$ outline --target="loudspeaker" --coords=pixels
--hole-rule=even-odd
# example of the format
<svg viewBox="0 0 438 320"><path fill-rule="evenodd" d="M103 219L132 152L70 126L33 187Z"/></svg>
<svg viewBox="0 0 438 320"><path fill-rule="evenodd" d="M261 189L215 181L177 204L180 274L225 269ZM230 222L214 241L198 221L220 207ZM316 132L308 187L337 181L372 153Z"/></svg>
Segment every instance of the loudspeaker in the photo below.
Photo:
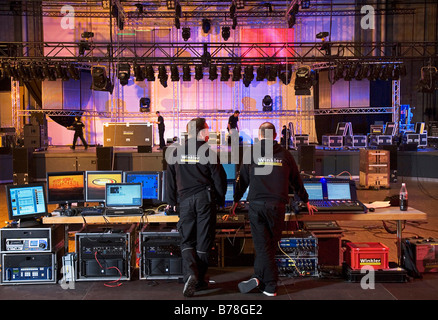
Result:
<svg viewBox="0 0 438 320"><path fill-rule="evenodd" d="M311 172L311 173L315 172L315 146L313 145L299 145L298 150L299 168L301 172Z"/></svg>
<svg viewBox="0 0 438 320"><path fill-rule="evenodd" d="M113 156L113 147L96 147L97 165L97 170L112 170Z"/></svg>
<svg viewBox="0 0 438 320"><path fill-rule="evenodd" d="M151 153L152 151L152 147L150 146L138 146L138 153Z"/></svg>

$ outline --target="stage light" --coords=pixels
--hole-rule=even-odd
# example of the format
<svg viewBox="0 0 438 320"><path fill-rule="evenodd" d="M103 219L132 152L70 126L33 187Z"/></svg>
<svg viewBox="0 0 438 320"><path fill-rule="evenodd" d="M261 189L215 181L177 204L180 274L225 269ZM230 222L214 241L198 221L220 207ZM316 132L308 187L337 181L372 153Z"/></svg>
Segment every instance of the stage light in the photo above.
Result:
<svg viewBox="0 0 438 320"><path fill-rule="evenodd" d="M259 81L263 81L266 77L266 73L267 71L265 66L263 65L259 67L258 66L256 80Z"/></svg>
<svg viewBox="0 0 438 320"><path fill-rule="evenodd" d="M245 0L233 0L234 1L232 2L236 4L236 8L239 9L243 9L245 8L244 1Z"/></svg>
<svg viewBox="0 0 438 320"><path fill-rule="evenodd" d="M95 91L106 91L111 93L112 94L114 86L111 82L111 80L107 76L105 67L92 67L91 70L92 80L91 89Z"/></svg>
<svg viewBox="0 0 438 320"><path fill-rule="evenodd" d="M273 101L271 97L272 96L266 95L265 96L262 101L263 111L272 111Z"/></svg>
<svg viewBox="0 0 438 320"><path fill-rule="evenodd" d="M296 18L295 14L289 14L288 20L287 23L288 21L288 26L289 28L293 28L296 22Z"/></svg>
<svg viewBox="0 0 438 320"><path fill-rule="evenodd" d="M218 77L217 70L217 66L215 65L210 65L209 70L209 79L213 81L214 79L215 81Z"/></svg>
<svg viewBox="0 0 438 320"><path fill-rule="evenodd" d="M277 80L278 70L278 66L274 65L271 65L268 70L267 79L269 81L275 81Z"/></svg>
<svg viewBox="0 0 438 320"><path fill-rule="evenodd" d="M55 70L47 65L43 65L43 72L45 76L46 77L47 77L49 81L56 81L56 77Z"/></svg>
<svg viewBox="0 0 438 320"><path fill-rule="evenodd" d="M236 65L233 70L232 81L240 81L242 77L241 73L242 69L241 71L241 67L240 65Z"/></svg>
<svg viewBox="0 0 438 320"><path fill-rule="evenodd" d="M195 79L198 80L198 81L203 79L203 66L201 65L196 65L195 68Z"/></svg>
<svg viewBox="0 0 438 320"><path fill-rule="evenodd" d="M304 66L306 67L300 67L296 72L295 84L294 87L295 91L295 95L311 95L311 91L310 90L313 85L314 79L313 71L308 67Z"/></svg>
<svg viewBox="0 0 438 320"><path fill-rule="evenodd" d="M345 74L344 79L346 81L350 81L355 78L358 68L356 64L352 64L352 65L347 66L347 70Z"/></svg>
<svg viewBox="0 0 438 320"><path fill-rule="evenodd" d="M79 44L78 43L79 49L79 55L82 56L84 55L86 50L90 50L90 46L88 42L84 40L81 40Z"/></svg>
<svg viewBox="0 0 438 320"><path fill-rule="evenodd" d="M301 9L309 9L310 7L310 0L305 0L301 1Z"/></svg>
<svg viewBox="0 0 438 320"><path fill-rule="evenodd" d="M370 65L370 72L368 78L371 81L375 81L381 78L382 68L382 66L378 64L373 64L375 65Z"/></svg>
<svg viewBox="0 0 438 320"><path fill-rule="evenodd" d="M135 6L137 10L138 14L143 14L144 10L143 5L141 4L135 4Z"/></svg>
<svg viewBox="0 0 438 320"><path fill-rule="evenodd" d="M178 67L177 65L172 65L171 68L171 81L179 81L180 79Z"/></svg>
<svg viewBox="0 0 438 320"><path fill-rule="evenodd" d="M63 67L61 68L62 74L62 81L68 81L70 79L69 76L67 69L68 68Z"/></svg>
<svg viewBox="0 0 438 320"><path fill-rule="evenodd" d="M220 80L223 81L228 81L230 79L229 66L227 65L222 65L221 70L221 76Z"/></svg>
<svg viewBox="0 0 438 320"><path fill-rule="evenodd" d="M290 67L283 67L279 73L279 76L278 76L283 83L284 85L288 85L291 81L292 77L292 73L293 73Z"/></svg>
<svg viewBox="0 0 438 320"><path fill-rule="evenodd" d="M167 86L168 75L166 69L166 67L162 65L161 64L158 68L158 77L161 84L165 89Z"/></svg>
<svg viewBox="0 0 438 320"><path fill-rule="evenodd" d="M254 78L253 70L253 66L246 66L244 70L243 81L245 87L249 87L250 84Z"/></svg>
<svg viewBox="0 0 438 320"><path fill-rule="evenodd" d="M139 111L142 112L150 112L150 98L146 97L142 97L139 102L140 104Z"/></svg>
<svg viewBox="0 0 438 320"><path fill-rule="evenodd" d="M41 80L45 80L45 77L43 73L42 69L40 65L35 65L37 64L32 63L29 68L30 70L31 77L34 79ZM3 75L4 77L4 73L3 71Z"/></svg>
<svg viewBox="0 0 438 320"><path fill-rule="evenodd" d="M222 37L226 42L229 39L230 35L230 27L226 26L225 26L223 27L222 28L222 33L221 31Z"/></svg>
<svg viewBox="0 0 438 320"><path fill-rule="evenodd" d="M182 30L182 36L184 41L186 41L190 38L191 34L191 31L189 27L183 27Z"/></svg>
<svg viewBox="0 0 438 320"><path fill-rule="evenodd" d="M363 79L368 77L369 69L369 65L367 64L358 64L358 69L357 73L355 77L355 79L359 81L363 80Z"/></svg>
<svg viewBox="0 0 438 320"><path fill-rule="evenodd" d="M183 81L191 81L191 73L190 66L188 65L184 65L183 68Z"/></svg>
<svg viewBox="0 0 438 320"><path fill-rule="evenodd" d="M168 0L166 1L167 9L169 9L170 10L175 9L176 3L175 5L175 0Z"/></svg>
<svg viewBox="0 0 438 320"><path fill-rule="evenodd" d="M63 76L61 65L59 63L55 65L55 70L56 78L61 79ZM20 67L22 67L21 65ZM21 71L20 69L19 71Z"/></svg>
<svg viewBox="0 0 438 320"><path fill-rule="evenodd" d="M146 65L145 68L145 73L147 81L155 81L155 77L154 70L152 65Z"/></svg>
<svg viewBox="0 0 438 320"><path fill-rule="evenodd" d="M210 31L211 25L211 21L208 19L203 19L202 22L202 29L204 33L208 33Z"/></svg>
<svg viewBox="0 0 438 320"><path fill-rule="evenodd" d="M135 81L145 81L144 70L140 65L134 64L133 69L134 73Z"/></svg>
<svg viewBox="0 0 438 320"><path fill-rule="evenodd" d="M119 64L117 67L117 76L121 85L123 86L127 85L130 77L130 65L128 64Z"/></svg>
<svg viewBox="0 0 438 320"><path fill-rule="evenodd" d="M74 80L80 80L80 72L73 64L69 64L68 66L68 70L71 78Z"/></svg>
<svg viewBox="0 0 438 320"><path fill-rule="evenodd" d="M421 77L418 83L418 92L427 93L434 93L437 88L437 86L436 82L438 78L438 72L437 68L434 67L429 65L430 66L422 67L421 72Z"/></svg>
<svg viewBox="0 0 438 320"><path fill-rule="evenodd" d="M92 38L94 37L94 33L92 32L88 32L86 31L82 33L81 36L82 38L87 39Z"/></svg>
<svg viewBox="0 0 438 320"><path fill-rule="evenodd" d="M208 51L208 47L206 43L203 44L203 49L204 51L201 57L201 62L204 67L208 67L210 65L211 59L211 55Z"/></svg>
<svg viewBox="0 0 438 320"><path fill-rule="evenodd" d="M334 80L337 81L340 79L342 79L344 75L344 66L342 62L339 62L336 67L335 69L334 76Z"/></svg>

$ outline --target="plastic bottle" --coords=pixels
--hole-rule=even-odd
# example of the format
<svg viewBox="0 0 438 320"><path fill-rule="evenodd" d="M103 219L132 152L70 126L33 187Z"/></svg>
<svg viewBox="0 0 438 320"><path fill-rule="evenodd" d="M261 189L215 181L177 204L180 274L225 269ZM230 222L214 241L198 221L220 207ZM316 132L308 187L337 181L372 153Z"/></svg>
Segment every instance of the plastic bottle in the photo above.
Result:
<svg viewBox="0 0 438 320"><path fill-rule="evenodd" d="M407 190L406 185L405 183L402 183L402 187L401 185L399 200L400 198L400 210L403 211L407 211L408 205L408 194Z"/></svg>

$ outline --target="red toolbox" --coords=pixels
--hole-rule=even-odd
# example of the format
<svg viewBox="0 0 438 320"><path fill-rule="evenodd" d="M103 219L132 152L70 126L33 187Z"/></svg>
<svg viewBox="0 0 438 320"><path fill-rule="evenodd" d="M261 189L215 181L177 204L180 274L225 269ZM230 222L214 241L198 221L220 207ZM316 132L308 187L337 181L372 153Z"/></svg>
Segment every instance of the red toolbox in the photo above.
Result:
<svg viewBox="0 0 438 320"><path fill-rule="evenodd" d="M353 243L346 243L347 248L345 253L346 255L345 260L347 264L350 268L354 270L358 270L365 266L370 266L376 270L389 268L388 256L389 248L381 243L375 242Z"/></svg>

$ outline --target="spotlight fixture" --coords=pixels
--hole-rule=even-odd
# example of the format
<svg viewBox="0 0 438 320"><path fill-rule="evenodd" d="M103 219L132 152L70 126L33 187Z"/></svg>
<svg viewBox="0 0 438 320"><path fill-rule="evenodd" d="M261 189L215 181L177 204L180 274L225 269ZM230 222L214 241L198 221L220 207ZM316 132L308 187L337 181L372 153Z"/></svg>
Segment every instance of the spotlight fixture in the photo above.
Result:
<svg viewBox="0 0 438 320"><path fill-rule="evenodd" d="M222 33L221 31L222 37L226 42L229 39L230 35L230 27L226 26L225 26L223 27L222 28Z"/></svg>
<svg viewBox="0 0 438 320"><path fill-rule="evenodd" d="M70 77L74 80L80 80L80 71L72 64L71 63L68 67L68 71L70 75Z"/></svg>
<svg viewBox="0 0 438 320"><path fill-rule="evenodd" d="M215 65L210 65L209 70L209 79L213 81L214 79L215 81L218 77L217 70L217 66Z"/></svg>
<svg viewBox="0 0 438 320"><path fill-rule="evenodd" d="M165 89L167 86L168 75L166 69L166 67L162 65L161 64L158 68L158 77L161 84Z"/></svg>
<svg viewBox="0 0 438 320"><path fill-rule="evenodd" d="M208 47L206 43L204 43L203 48L204 51L201 57L201 62L204 67L208 67L210 64L211 59L211 55L208 51Z"/></svg>
<svg viewBox="0 0 438 320"><path fill-rule="evenodd" d="M246 66L244 70L243 81L245 87L249 87L250 84L254 78L253 70L253 66Z"/></svg>
<svg viewBox="0 0 438 320"><path fill-rule="evenodd" d="M229 70L229 66L227 65L222 65L221 70L221 76L220 80L223 81L228 81L230 78Z"/></svg>
<svg viewBox="0 0 438 320"><path fill-rule="evenodd" d="M311 95L311 91L310 90L313 85L315 80L314 78L314 74L310 67L304 66L305 67L300 67L296 72L295 84L294 87L295 91L295 95Z"/></svg>
<svg viewBox="0 0 438 320"><path fill-rule="evenodd" d="M144 81L145 79L145 74L144 67L143 69L140 65L134 64L133 70L134 72L135 81Z"/></svg>
<svg viewBox="0 0 438 320"><path fill-rule="evenodd" d="M288 25L289 28L293 28L296 22L296 16L293 14L289 14L288 21L287 19Z"/></svg>
<svg viewBox="0 0 438 320"><path fill-rule="evenodd" d="M143 5L141 4L135 4L135 6L137 9L138 14L141 15L139 14L143 14L144 10Z"/></svg>
<svg viewBox="0 0 438 320"><path fill-rule="evenodd" d="M309 9L310 7L310 0L305 0L301 1L301 9Z"/></svg>
<svg viewBox="0 0 438 320"><path fill-rule="evenodd" d="M177 65L172 65L171 68L171 81L179 81L180 79L178 67Z"/></svg>
<svg viewBox="0 0 438 320"><path fill-rule="evenodd" d="M43 67L43 71L44 75L48 78L49 81L56 81L56 76L54 68L51 67L47 65L44 65Z"/></svg>
<svg viewBox="0 0 438 320"><path fill-rule="evenodd" d="M266 74L267 72L266 66L263 65L259 67L258 66L256 80L258 81L262 81L266 78Z"/></svg>
<svg viewBox="0 0 438 320"><path fill-rule="evenodd" d="M146 65L145 68L145 74L147 81L155 81L155 77L154 70L152 65Z"/></svg>
<svg viewBox="0 0 438 320"><path fill-rule="evenodd" d="M280 71L278 76L281 81L282 81L284 85L288 85L291 81L292 77L292 69L289 67L282 67Z"/></svg>
<svg viewBox="0 0 438 320"><path fill-rule="evenodd" d="M184 65L183 68L183 81L191 81L191 73L190 66L188 65Z"/></svg>
<svg viewBox="0 0 438 320"><path fill-rule="evenodd" d="M86 31L82 33L81 36L81 37L85 39L89 39L94 37L94 33L92 32L88 32Z"/></svg>
<svg viewBox="0 0 438 320"><path fill-rule="evenodd" d="M355 77L356 80L360 81L368 77L368 74L370 69L368 64L358 64L358 69L357 73Z"/></svg>
<svg viewBox="0 0 438 320"><path fill-rule="evenodd" d="M233 70L232 81L240 81L242 77L241 72L242 72L241 67L240 65L236 65Z"/></svg>
<svg viewBox="0 0 438 320"><path fill-rule="evenodd" d="M198 80L198 81L203 79L203 66L201 65L196 65L195 68L195 79Z"/></svg>
<svg viewBox="0 0 438 320"><path fill-rule="evenodd" d="M211 21L208 19L203 19L202 22L202 29L204 33L208 33L210 31L211 25Z"/></svg>
<svg viewBox="0 0 438 320"><path fill-rule="evenodd" d="M186 41L190 38L191 34L191 31L189 27L183 27L182 30L182 36L184 41Z"/></svg>
<svg viewBox="0 0 438 320"><path fill-rule="evenodd" d="M141 97L139 103L140 104L139 111L142 112L150 112L150 98L146 97Z"/></svg>
<svg viewBox="0 0 438 320"><path fill-rule="evenodd" d="M130 77L130 65L128 64L119 64L117 67L117 76L119 80L121 85L123 86L127 85Z"/></svg>
<svg viewBox="0 0 438 320"><path fill-rule="evenodd" d="M100 67L93 67L91 68L91 72L92 80L91 89L95 91L107 91L111 93L112 94L114 87L106 73L106 67L102 67L98 66Z"/></svg>
<svg viewBox="0 0 438 320"><path fill-rule="evenodd" d="M270 81L277 81L278 70L278 66L276 65L271 65L269 68L267 76L267 80Z"/></svg>
<svg viewBox="0 0 438 320"><path fill-rule="evenodd" d="M262 101L263 111L272 111L273 101L271 97L272 96L266 95L265 96Z"/></svg>
<svg viewBox="0 0 438 320"><path fill-rule="evenodd" d="M82 56L84 55L86 50L90 50L90 46L88 42L84 40L81 40L79 44L78 43L79 49L79 55Z"/></svg>

